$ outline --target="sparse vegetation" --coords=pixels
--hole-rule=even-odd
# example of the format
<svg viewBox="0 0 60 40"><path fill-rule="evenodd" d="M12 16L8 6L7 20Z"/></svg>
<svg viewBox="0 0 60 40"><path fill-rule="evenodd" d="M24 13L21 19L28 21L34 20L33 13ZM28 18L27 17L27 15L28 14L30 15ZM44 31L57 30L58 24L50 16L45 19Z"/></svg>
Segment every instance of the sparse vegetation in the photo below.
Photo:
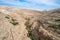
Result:
<svg viewBox="0 0 60 40"><path fill-rule="evenodd" d="M27 20L26 24L25 22L26 28L28 31L28 32L27 36L31 38L31 40L36 40L35 36L33 35L31 29L31 25L29 23L30 19L27 19Z"/></svg>
<svg viewBox="0 0 60 40"><path fill-rule="evenodd" d="M60 29L60 23L59 25L53 24L54 25L49 25L49 27L51 27L55 29Z"/></svg>
<svg viewBox="0 0 60 40"><path fill-rule="evenodd" d="M55 29L60 29L60 19L55 19L55 22L59 22L59 24L50 24L49 27L51 27Z"/></svg>
<svg viewBox="0 0 60 40"><path fill-rule="evenodd" d="M12 18L10 22L11 23L14 25L17 25L18 24L17 20Z"/></svg>
<svg viewBox="0 0 60 40"><path fill-rule="evenodd" d="M60 19L55 19L55 21L59 22L60 20Z"/></svg>
<svg viewBox="0 0 60 40"><path fill-rule="evenodd" d="M8 15L7 17L6 15L5 18L9 19Z"/></svg>
<svg viewBox="0 0 60 40"><path fill-rule="evenodd" d="M8 17L10 16L6 16L4 17L10 20L10 23L13 23L11 24L15 25L19 24L16 19L11 18L11 19Z"/></svg>

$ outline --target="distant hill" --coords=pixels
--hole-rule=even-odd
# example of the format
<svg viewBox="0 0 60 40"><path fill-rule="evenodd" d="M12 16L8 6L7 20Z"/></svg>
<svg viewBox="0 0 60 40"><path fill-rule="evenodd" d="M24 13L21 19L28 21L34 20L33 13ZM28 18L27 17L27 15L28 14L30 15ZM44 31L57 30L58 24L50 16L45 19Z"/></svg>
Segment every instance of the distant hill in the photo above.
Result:
<svg viewBox="0 0 60 40"><path fill-rule="evenodd" d="M33 10L28 9L16 8L4 6L0 6L0 40L60 40L60 7L59 9L55 9L46 11L47 10L43 11L45 10L41 11Z"/></svg>

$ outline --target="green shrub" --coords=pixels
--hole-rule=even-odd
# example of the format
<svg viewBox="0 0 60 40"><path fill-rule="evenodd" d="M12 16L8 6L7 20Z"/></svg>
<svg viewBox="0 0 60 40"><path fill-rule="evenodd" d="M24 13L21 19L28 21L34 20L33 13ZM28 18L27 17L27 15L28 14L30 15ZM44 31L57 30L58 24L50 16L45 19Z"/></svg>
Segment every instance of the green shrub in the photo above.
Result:
<svg viewBox="0 0 60 40"><path fill-rule="evenodd" d="M5 18L9 19L8 15L7 17L6 15Z"/></svg>
<svg viewBox="0 0 60 40"><path fill-rule="evenodd" d="M60 29L60 24L58 25L55 24L47 26L55 29Z"/></svg>
<svg viewBox="0 0 60 40"><path fill-rule="evenodd" d="M60 21L60 19L55 19L55 21Z"/></svg>
<svg viewBox="0 0 60 40"><path fill-rule="evenodd" d="M14 21L9 23L13 23L11 24L16 25L19 23Z"/></svg>
<svg viewBox="0 0 60 40"><path fill-rule="evenodd" d="M60 29L60 19L55 19L56 24L50 24L49 27L51 27L55 29ZM57 25L57 23L58 23L58 24Z"/></svg>
<svg viewBox="0 0 60 40"><path fill-rule="evenodd" d="M19 24L16 19L11 18L11 19L8 17L10 16L6 16L4 17L10 20L10 23L13 23L11 24L15 25Z"/></svg>
<svg viewBox="0 0 60 40"><path fill-rule="evenodd" d="M31 25L29 23L30 19L25 19L28 21L24 24L26 25L26 30L27 28L28 32L27 36L31 38L31 40L36 40L35 36L33 35L31 29Z"/></svg>
<svg viewBox="0 0 60 40"><path fill-rule="evenodd" d="M17 22L18 21L12 18L10 22L11 23L14 25L20 24Z"/></svg>

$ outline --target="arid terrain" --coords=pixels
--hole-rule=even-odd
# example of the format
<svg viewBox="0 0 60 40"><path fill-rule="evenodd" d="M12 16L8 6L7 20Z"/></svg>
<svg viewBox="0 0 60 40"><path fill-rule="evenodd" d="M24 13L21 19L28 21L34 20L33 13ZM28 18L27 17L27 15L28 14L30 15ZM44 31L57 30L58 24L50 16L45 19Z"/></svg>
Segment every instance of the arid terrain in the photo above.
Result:
<svg viewBox="0 0 60 40"><path fill-rule="evenodd" d="M60 9L46 10L41 11L33 10L28 9L16 8L5 6L0 6L0 40L60 40Z"/></svg>

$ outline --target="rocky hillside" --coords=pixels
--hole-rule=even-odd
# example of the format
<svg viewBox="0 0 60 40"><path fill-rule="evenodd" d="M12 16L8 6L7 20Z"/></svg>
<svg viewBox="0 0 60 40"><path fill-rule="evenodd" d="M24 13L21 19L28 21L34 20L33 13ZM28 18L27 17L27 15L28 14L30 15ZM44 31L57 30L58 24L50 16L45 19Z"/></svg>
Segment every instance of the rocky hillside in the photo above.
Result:
<svg viewBox="0 0 60 40"><path fill-rule="evenodd" d="M40 11L25 9L17 8L2 6L0 6L0 40L60 40L60 9L56 9L47 11Z"/></svg>

